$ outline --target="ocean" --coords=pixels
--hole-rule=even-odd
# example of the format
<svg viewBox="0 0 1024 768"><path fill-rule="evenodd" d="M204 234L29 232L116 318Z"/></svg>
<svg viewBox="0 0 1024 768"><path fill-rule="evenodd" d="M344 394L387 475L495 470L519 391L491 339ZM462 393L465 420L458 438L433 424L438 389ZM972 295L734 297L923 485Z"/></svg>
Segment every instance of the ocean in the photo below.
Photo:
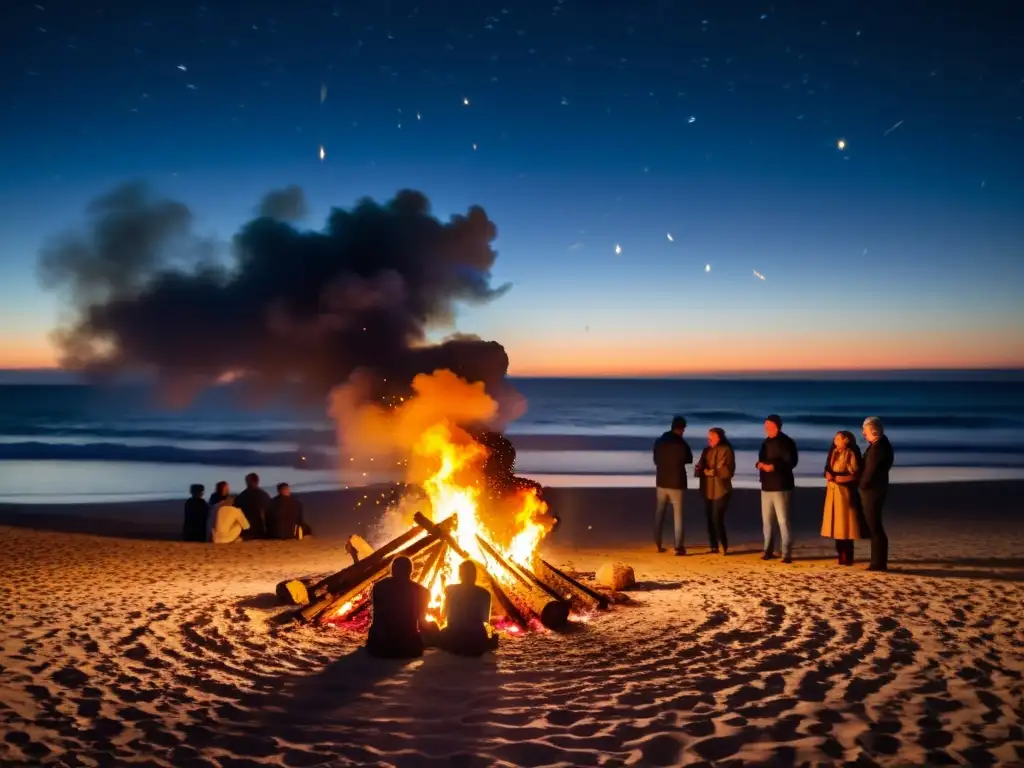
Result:
<svg viewBox="0 0 1024 768"><path fill-rule="evenodd" d="M507 430L517 449L517 471L552 486L640 486L653 484L651 445L677 413L689 421L686 437L697 454L711 426L725 428L737 452L737 487L756 487L755 461L766 414L779 413L799 448L798 485L820 485L826 451L837 429L859 433L864 416L880 415L896 450L896 482L965 481L1024 477L1024 377L1018 372L949 374L882 380L834 377L826 379L513 379L529 403L527 413ZM230 386L208 391L185 411L162 410L144 385L103 388L83 384L50 385L0 384L0 503L89 503L185 497L193 481L211 487L222 478L239 487L246 471L258 470L266 487L287 480L299 492L360 485L397 479L396 469L350 468L335 448L334 427L321 404L298 407L281 402L250 409Z"/></svg>

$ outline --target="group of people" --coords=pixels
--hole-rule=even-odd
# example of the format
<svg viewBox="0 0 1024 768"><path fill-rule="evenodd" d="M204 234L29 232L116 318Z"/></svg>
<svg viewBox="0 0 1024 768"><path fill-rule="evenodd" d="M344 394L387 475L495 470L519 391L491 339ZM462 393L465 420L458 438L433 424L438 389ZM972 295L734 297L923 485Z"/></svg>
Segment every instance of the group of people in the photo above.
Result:
<svg viewBox="0 0 1024 768"><path fill-rule="evenodd" d="M208 500L204 499L205 487L199 483L190 486L190 498L185 502L184 513L183 540L188 541L209 541L216 544L224 544L253 539L300 539L312 533L304 518L302 504L292 493L288 483L282 482L277 485L277 495L273 498L261 488L259 474L249 473L245 478L245 489L236 496L232 494L228 481L219 481Z"/></svg>
<svg viewBox="0 0 1024 768"><path fill-rule="evenodd" d="M491 610L490 591L477 584L478 568L472 560L464 560L459 566L459 582L446 587L442 615L445 625L443 629L428 615L430 598L429 590L412 579L413 565L409 557L399 556L392 561L391 575L376 583L372 591L372 623L367 636L366 650L377 658L403 659L421 656L426 648L435 647L458 655L480 656L498 646L498 636L487 629Z"/></svg>
<svg viewBox="0 0 1024 768"><path fill-rule="evenodd" d="M895 454L880 418L871 416L863 422L862 432L869 445L863 455L852 432L840 431L835 436L825 462L826 491L821 535L835 540L839 565L853 565L855 539L871 538L870 571L885 571L888 567L888 541L882 518ZM782 418L774 414L765 418L765 435L755 468L759 471L764 548L762 559L769 560L781 555L783 563L792 563L794 537L790 514L792 492L795 487L794 471L800 458L796 444L782 429ZM693 463L693 452L683 436L687 427L685 417L675 416L668 431L655 441L653 452L656 475L655 542L658 552L668 551L662 546L662 533L669 506L673 512L676 555L686 555L683 519L683 498L687 485L687 466ZM731 497L736 465L735 453L723 429L716 427L708 430L707 443L693 469L704 504L711 552L729 553L725 519ZM779 532L780 548L778 555L774 546L776 526Z"/></svg>

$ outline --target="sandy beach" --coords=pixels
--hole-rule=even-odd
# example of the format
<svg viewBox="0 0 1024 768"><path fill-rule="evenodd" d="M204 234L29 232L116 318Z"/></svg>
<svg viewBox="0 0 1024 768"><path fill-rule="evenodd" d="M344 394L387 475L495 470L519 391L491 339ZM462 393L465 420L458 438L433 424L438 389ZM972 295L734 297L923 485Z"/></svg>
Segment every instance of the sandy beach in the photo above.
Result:
<svg viewBox="0 0 1024 768"><path fill-rule="evenodd" d="M458 659L434 651L411 663L385 663L365 658L355 633L271 623L278 609L269 593L282 578L333 571L347 563L342 536L367 531L378 515L380 491L319 494L304 499L317 537L300 542L259 542L218 547L165 540L179 529L180 502L69 508L0 507L0 733L0 765L301 766L620 766L729 765L1011 765L1024 762L1024 532L1021 483L894 486L887 513L893 569L886 575L864 572L867 542L858 543L861 564L851 570L834 565L831 542L818 538L822 491L802 488L794 501L799 535L794 565L760 562L757 493L739 491L728 520L737 553L727 558L703 554L706 535L694 492L687 499L688 557L654 553L649 537L653 492L648 489L558 489L551 496L564 521L544 547L549 560L585 572L613 559L633 565L639 582L629 601L562 634L544 632L506 639L498 653L483 660Z"/></svg>

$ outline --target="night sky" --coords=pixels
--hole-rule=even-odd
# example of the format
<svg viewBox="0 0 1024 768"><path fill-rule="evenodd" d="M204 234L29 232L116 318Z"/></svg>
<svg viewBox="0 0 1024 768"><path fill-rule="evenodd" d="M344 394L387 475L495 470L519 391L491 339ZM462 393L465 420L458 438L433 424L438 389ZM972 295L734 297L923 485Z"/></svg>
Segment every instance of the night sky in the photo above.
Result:
<svg viewBox="0 0 1024 768"><path fill-rule="evenodd" d="M293 2L5 2L0 13L0 199L0 367L47 366L55 360L46 336L61 313L60 298L39 288L35 270L41 246L80 219L89 201L126 181L141 179L194 210L201 233L230 238L268 190L298 183L310 201L309 227L319 228L332 206L348 207L364 195L386 200L401 188L422 189L442 218L481 204L499 228L494 283L512 282L511 292L489 305L460 312L457 327L504 343L514 374L648 374L761 369L1024 366L1024 21L1014 2L582 2Z"/></svg>

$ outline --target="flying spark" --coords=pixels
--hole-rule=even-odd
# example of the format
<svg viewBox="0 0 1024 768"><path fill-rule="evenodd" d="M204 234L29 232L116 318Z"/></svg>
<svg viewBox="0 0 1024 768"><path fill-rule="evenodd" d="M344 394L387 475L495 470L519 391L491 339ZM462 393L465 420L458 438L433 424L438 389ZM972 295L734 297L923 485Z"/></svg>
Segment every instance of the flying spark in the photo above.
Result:
<svg viewBox="0 0 1024 768"><path fill-rule="evenodd" d="M322 104L326 101L327 95L327 88L326 84L322 84L320 91L320 103Z"/></svg>
<svg viewBox="0 0 1024 768"><path fill-rule="evenodd" d="M706 264L705 267L705 271L706 273L710 273L711 269L711 265L710 264Z"/></svg>
<svg viewBox="0 0 1024 768"><path fill-rule="evenodd" d="M462 103L464 104L462 105L468 106L470 103L468 97L463 97Z"/></svg>
<svg viewBox="0 0 1024 768"><path fill-rule="evenodd" d="M188 69L186 65L181 64L177 66L177 69L184 72L188 71Z"/></svg>
<svg viewBox="0 0 1024 768"><path fill-rule="evenodd" d="M753 272L754 276L760 280L764 281L766 279L764 275L758 271L757 270L753 270Z"/></svg>
<svg viewBox="0 0 1024 768"><path fill-rule="evenodd" d="M839 139L836 144L837 148L841 151L845 150L846 146L846 142L845 139Z"/></svg>
<svg viewBox="0 0 1024 768"><path fill-rule="evenodd" d="M324 161L326 155L324 146L321 145L319 149L319 157L322 163L323 160Z"/></svg>
<svg viewBox="0 0 1024 768"><path fill-rule="evenodd" d="M883 133L883 136L887 136L902 125L904 122L903 118L894 124Z"/></svg>
<svg viewBox="0 0 1024 768"><path fill-rule="evenodd" d="M672 237L671 233L666 233L666 234L668 241L673 242L674 242L673 235Z"/></svg>
<svg viewBox="0 0 1024 768"><path fill-rule="evenodd" d="M622 251L621 245L620 244L616 244L614 250L614 251L616 255L620 255Z"/></svg>

